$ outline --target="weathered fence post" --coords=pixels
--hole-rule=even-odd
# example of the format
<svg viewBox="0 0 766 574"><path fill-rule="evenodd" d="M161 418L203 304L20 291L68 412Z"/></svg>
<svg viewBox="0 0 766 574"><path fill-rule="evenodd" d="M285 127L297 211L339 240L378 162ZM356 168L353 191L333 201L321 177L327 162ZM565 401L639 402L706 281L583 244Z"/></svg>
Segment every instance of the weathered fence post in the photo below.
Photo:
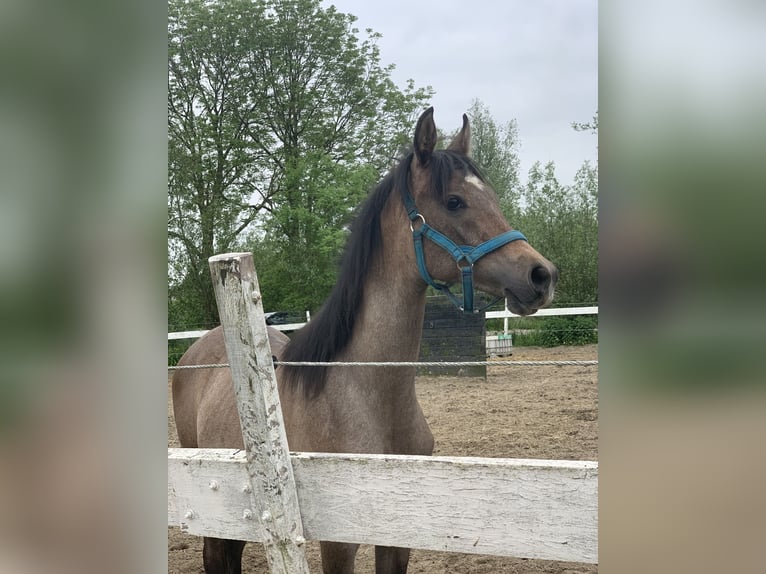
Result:
<svg viewBox="0 0 766 574"><path fill-rule="evenodd" d="M209 263L229 360L242 429L252 493L250 502L258 512L243 513L260 521L265 533L263 542L272 574L308 574L309 570L305 559L303 529L272 359L257 279L251 253L231 253L210 257Z"/></svg>

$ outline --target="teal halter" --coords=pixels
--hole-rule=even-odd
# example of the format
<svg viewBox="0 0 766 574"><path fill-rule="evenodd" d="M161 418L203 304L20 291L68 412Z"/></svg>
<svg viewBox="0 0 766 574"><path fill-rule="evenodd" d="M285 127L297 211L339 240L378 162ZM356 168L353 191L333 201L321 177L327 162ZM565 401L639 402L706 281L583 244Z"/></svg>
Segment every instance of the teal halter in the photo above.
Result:
<svg viewBox="0 0 766 574"><path fill-rule="evenodd" d="M409 192L403 193L403 199L410 222L418 268L421 276L426 283L438 291L445 294L460 310L467 314L479 313L501 300L502 296L497 298L490 303L478 309L474 309L473 266L475 262L485 255L499 248L508 243L518 240L528 241L520 231L513 230L505 232L476 246L457 245L447 237L427 224L423 215L418 212L414 200ZM430 275L426 267L423 246L424 236L449 253L456 262L461 274L463 295L462 300L449 290L449 284L436 282ZM419 219L421 224L415 229L415 222ZM460 261L466 261L463 266Z"/></svg>

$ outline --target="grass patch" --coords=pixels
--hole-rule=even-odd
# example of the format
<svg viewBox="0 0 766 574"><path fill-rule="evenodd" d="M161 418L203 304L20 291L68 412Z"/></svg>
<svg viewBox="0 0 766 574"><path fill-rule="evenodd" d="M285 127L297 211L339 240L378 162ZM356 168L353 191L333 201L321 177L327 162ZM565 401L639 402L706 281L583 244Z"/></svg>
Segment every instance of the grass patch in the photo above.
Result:
<svg viewBox="0 0 766 574"><path fill-rule="evenodd" d="M178 340L168 340L168 366L175 366L186 351L197 339L182 339Z"/></svg>
<svg viewBox="0 0 766 574"><path fill-rule="evenodd" d="M581 345L598 343L598 317L593 315L578 315L574 316L509 319L509 330L513 332L513 346L534 346L551 347L565 345Z"/></svg>

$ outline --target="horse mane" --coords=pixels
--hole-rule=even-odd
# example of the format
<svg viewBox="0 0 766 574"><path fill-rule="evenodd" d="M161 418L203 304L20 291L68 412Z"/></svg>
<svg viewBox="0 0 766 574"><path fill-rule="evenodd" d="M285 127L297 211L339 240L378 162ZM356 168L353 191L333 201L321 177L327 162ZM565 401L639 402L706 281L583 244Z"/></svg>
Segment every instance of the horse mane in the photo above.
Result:
<svg viewBox="0 0 766 574"><path fill-rule="evenodd" d="M364 295L364 287L370 264L382 244L381 227L381 213L394 188L398 188L402 197L409 192L409 175L414 152L410 151L399 162L379 183L360 206L351 227L351 232L342 257L338 279L329 296L321 308L305 326L295 333L283 353L281 360L287 362L307 361L314 362L332 362L351 340L356 320ZM435 150L429 161L431 176L431 193L443 201L451 179L455 171L473 174L485 181L478 167L469 157L452 150ZM328 367L293 367L285 365L279 367L292 385L302 387L305 394L310 397L317 397L324 388Z"/></svg>

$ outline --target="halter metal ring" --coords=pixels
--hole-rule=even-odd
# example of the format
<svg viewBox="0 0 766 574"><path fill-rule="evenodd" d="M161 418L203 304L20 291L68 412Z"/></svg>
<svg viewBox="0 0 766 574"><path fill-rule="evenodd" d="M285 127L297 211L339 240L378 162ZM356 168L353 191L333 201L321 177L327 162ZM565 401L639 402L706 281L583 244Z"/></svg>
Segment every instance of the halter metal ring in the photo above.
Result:
<svg viewBox="0 0 766 574"><path fill-rule="evenodd" d="M461 267L460 262L460 261L464 260L469 264L471 269L473 269L475 263L469 260L465 254L458 259L456 261L456 265L459 271L463 272L463 267Z"/></svg>
<svg viewBox="0 0 766 574"><path fill-rule="evenodd" d="M420 218L421 222L422 220L422 225L426 225L426 221L423 215L419 213L417 213L414 218L410 221L410 228L411 232L414 232L414 229L413 224L415 220L415 218Z"/></svg>

